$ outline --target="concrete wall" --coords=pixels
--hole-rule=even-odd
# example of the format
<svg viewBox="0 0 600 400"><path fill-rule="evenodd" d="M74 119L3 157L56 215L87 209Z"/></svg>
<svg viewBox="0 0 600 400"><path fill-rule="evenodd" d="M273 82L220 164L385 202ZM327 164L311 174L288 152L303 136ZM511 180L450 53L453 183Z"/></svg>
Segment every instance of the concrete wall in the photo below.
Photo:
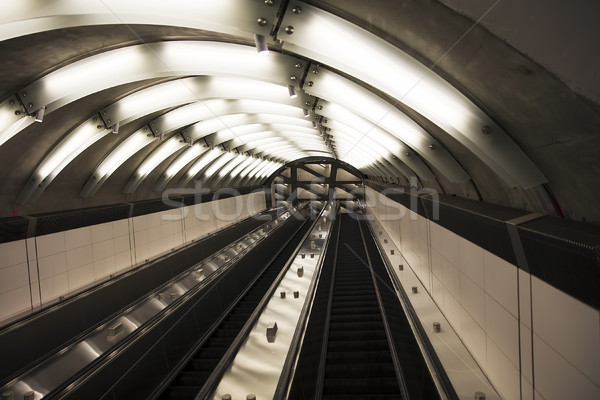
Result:
<svg viewBox="0 0 600 400"><path fill-rule="evenodd" d="M409 265L424 285L438 306L503 398L507 400L527 400L600 399L600 312L562 292L480 247L367 187L367 205L400 250Z"/></svg>
<svg viewBox="0 0 600 400"><path fill-rule="evenodd" d="M129 218L0 244L0 321L40 306L44 306L62 296L75 293L86 287L173 250L259 212L266 208L264 192L260 192Z"/></svg>

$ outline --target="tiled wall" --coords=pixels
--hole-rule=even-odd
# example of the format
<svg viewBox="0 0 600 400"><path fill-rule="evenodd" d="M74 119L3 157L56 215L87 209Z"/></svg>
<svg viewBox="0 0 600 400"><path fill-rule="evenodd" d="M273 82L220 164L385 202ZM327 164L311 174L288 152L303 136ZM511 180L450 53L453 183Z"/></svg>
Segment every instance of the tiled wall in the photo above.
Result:
<svg viewBox="0 0 600 400"><path fill-rule="evenodd" d="M434 300L504 399L509 400L519 399L524 400L600 399L600 312L562 292L480 247L367 187L367 204L401 251L410 266L428 290Z"/></svg>
<svg viewBox="0 0 600 400"><path fill-rule="evenodd" d="M177 209L164 211L106 223L0 244L0 321L55 300L61 296L76 292L87 286L175 249L259 212L266 208L264 193L260 192Z"/></svg>

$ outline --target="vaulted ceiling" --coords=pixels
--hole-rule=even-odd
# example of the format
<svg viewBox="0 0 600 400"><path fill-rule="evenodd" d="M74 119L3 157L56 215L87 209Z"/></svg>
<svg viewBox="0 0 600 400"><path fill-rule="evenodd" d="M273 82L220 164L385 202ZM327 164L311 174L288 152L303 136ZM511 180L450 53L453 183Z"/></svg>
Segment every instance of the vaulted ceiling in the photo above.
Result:
<svg viewBox="0 0 600 400"><path fill-rule="evenodd" d="M402 186L428 187L452 195L590 221L600 222L598 175L600 108L595 100L578 93L573 86L515 48L468 17L436 1L328 1L236 0L210 1L31 0L5 5L0 20L0 161L0 216L37 213L156 198L167 188L260 186L285 165L310 157L335 158L358 169L364 176Z"/></svg>

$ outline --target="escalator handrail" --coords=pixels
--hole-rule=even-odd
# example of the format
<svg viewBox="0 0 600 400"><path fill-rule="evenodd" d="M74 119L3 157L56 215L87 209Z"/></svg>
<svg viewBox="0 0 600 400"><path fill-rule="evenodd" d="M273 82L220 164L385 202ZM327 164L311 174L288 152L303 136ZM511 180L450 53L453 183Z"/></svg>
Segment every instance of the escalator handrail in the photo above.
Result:
<svg viewBox="0 0 600 400"><path fill-rule="evenodd" d="M400 389L403 397L408 398L408 392L402 369L398 358L398 354L391 335L391 331L377 282L377 277L373 269L372 261L368 251L363 230L359 220L358 225L361 239L368 265L380 313L385 332L392 361Z"/></svg>
<svg viewBox="0 0 600 400"><path fill-rule="evenodd" d="M258 320L262 312L293 262L305 242L310 236L313 229L327 208L327 203L319 213L296 247L263 297L245 324L240 331L203 386L199 393L195 396L195 400L206 399L215 391L220 380L225 371L234 359L237 352L252 329ZM308 220L304 223L308 223L309 219Z"/></svg>
<svg viewBox="0 0 600 400"><path fill-rule="evenodd" d="M306 332L307 323L310 317L317 287L320 281L321 273L324 262L332 240L331 235L328 235L321 254L321 258L315 268L315 276L308 289L307 293L307 297L300 314L296 327L282 370L273 398L275 400L282 400L287 398L293 381L296 367ZM338 229L334 246L333 251L337 251L337 247L339 242L339 229ZM333 216L338 216L339 202L336 202L335 209L331 211ZM330 233L332 232L335 223L340 223L341 219L337 217L337 221L333 221L330 227Z"/></svg>
<svg viewBox="0 0 600 400"><path fill-rule="evenodd" d="M418 344L438 393L443 400L459 400L458 396L423 327L414 308L411 303L397 275L393 272L393 268L390 261L385 255L385 251L379 241L373 240L376 246L387 272L398 295L399 300L405 314ZM367 224L371 235L376 237L371 224Z"/></svg>

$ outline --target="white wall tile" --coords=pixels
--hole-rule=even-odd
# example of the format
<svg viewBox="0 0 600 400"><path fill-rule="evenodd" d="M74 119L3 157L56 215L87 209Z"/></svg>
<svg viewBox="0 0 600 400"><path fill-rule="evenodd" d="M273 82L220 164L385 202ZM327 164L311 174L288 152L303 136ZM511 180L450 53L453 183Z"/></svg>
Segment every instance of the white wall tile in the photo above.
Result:
<svg viewBox="0 0 600 400"><path fill-rule="evenodd" d="M29 285L29 276L28 265L25 261L24 263L0 269L0 293L9 292L22 287Z"/></svg>
<svg viewBox="0 0 600 400"><path fill-rule="evenodd" d="M72 250L67 250L66 255L67 269L71 270L88 264L92 263L93 260L92 255L92 245L87 245L82 247L76 248Z"/></svg>
<svg viewBox="0 0 600 400"><path fill-rule="evenodd" d="M5 267L12 266L23 263L27 261L27 251L26 247L25 240L20 240L16 241L8 242L4 243L0 243L0 269Z"/></svg>
<svg viewBox="0 0 600 400"><path fill-rule="evenodd" d="M113 238L101 242L97 242L93 244L92 248L93 260L94 262L105 258L114 255L114 249Z"/></svg>
<svg viewBox="0 0 600 400"><path fill-rule="evenodd" d="M148 221L145 215L141 215L143 216L137 216L132 218L132 222L134 232L145 230L148 228Z"/></svg>
<svg viewBox="0 0 600 400"><path fill-rule="evenodd" d="M531 329L531 292L530 288L531 282L531 275L524 271L520 269L518 270L519 278L519 304L520 316L519 314L520 322L526 326Z"/></svg>
<svg viewBox="0 0 600 400"><path fill-rule="evenodd" d="M128 235L129 233L128 219L121 219L123 220L114 221L112 222L113 228L113 236L115 237L119 237Z"/></svg>
<svg viewBox="0 0 600 400"><path fill-rule="evenodd" d="M488 335L487 340L487 373L494 385L501 395L503 400L520 400L520 377L518 369L510 362L506 356Z"/></svg>
<svg viewBox="0 0 600 400"><path fill-rule="evenodd" d="M130 244L129 237L127 236L121 236L114 239L113 238L114 253L119 253L130 250Z"/></svg>
<svg viewBox="0 0 600 400"><path fill-rule="evenodd" d="M600 386L600 335L599 312L542 281L536 277L532 277L533 320L534 332L571 363L579 369Z"/></svg>
<svg viewBox="0 0 600 400"><path fill-rule="evenodd" d="M53 233L55 234L44 235L36 238L36 242L37 252L38 257L45 257L56 254L61 253L65 251L65 236L64 232Z"/></svg>
<svg viewBox="0 0 600 400"><path fill-rule="evenodd" d="M461 237L458 238L459 252L459 264L457 265L461 271L480 287L484 289L484 272L483 253L483 249L469 241Z"/></svg>
<svg viewBox="0 0 600 400"><path fill-rule="evenodd" d="M61 273L63 274L56 275L46 279L42 279L40 283L42 300L43 303L57 298L60 296L65 294L68 290L68 286L67 273Z"/></svg>
<svg viewBox="0 0 600 400"><path fill-rule="evenodd" d="M528 327L523 324L520 324L520 338L521 336L520 345L521 373L525 379L526 379L530 382L533 382L533 367L532 340L531 331Z"/></svg>
<svg viewBox="0 0 600 400"><path fill-rule="evenodd" d="M486 331L489 338L491 338L515 367L519 367L519 338L518 323L517 319L493 299L487 295L485 299L486 315Z"/></svg>
<svg viewBox="0 0 600 400"><path fill-rule="evenodd" d="M485 251L484 254L485 276L485 291L516 317L518 317L517 273L517 267L509 263L489 252Z"/></svg>
<svg viewBox="0 0 600 400"><path fill-rule="evenodd" d="M30 260L35 260L37 259L36 238L28 238L26 241L27 255L27 259Z"/></svg>
<svg viewBox="0 0 600 400"><path fill-rule="evenodd" d="M129 251L129 250L115 254L115 268L116 272L124 270L130 267L131 265L131 255Z"/></svg>
<svg viewBox="0 0 600 400"><path fill-rule="evenodd" d="M460 295L459 299L461 304L481 327L485 327L486 320L485 297L485 292L465 275L461 273L460 275Z"/></svg>
<svg viewBox="0 0 600 400"><path fill-rule="evenodd" d="M4 319L29 309L31 308L31 299L28 285L5 293L0 294L0 320Z"/></svg>
<svg viewBox="0 0 600 400"><path fill-rule="evenodd" d="M91 228L89 226L71 230L69 230L64 232L65 236L65 248L67 251L91 244Z"/></svg>
<svg viewBox="0 0 600 400"><path fill-rule="evenodd" d="M461 308L461 331L462 337L469 350L481 367L485 368L487 364L486 336L485 332L465 310Z"/></svg>
<svg viewBox="0 0 600 400"><path fill-rule="evenodd" d="M444 290L444 314L448 320L455 330L460 334L461 328L461 308L459 302L450 294L448 290Z"/></svg>
<svg viewBox="0 0 600 400"><path fill-rule="evenodd" d="M521 384L521 400L534 400L534 390L532 384L526 380L522 379ZM537 399L539 400L539 396Z"/></svg>
<svg viewBox="0 0 600 400"><path fill-rule="evenodd" d="M150 242L154 242L160 240L162 236L161 233L161 226L159 225L151 227L147 230L148 234L148 241Z"/></svg>
<svg viewBox="0 0 600 400"><path fill-rule="evenodd" d="M91 226L92 243L96 243L105 241L113 238L113 225L111 221L107 223L99 224Z"/></svg>
<svg viewBox="0 0 600 400"><path fill-rule="evenodd" d="M442 229L441 235L442 241L442 255L455 266L459 265L458 246L458 236L452 232L444 228L440 228Z"/></svg>
<svg viewBox="0 0 600 400"><path fill-rule="evenodd" d="M545 400L545 399L540 393L540 392L534 389L534 397L535 395L534 399L537 400Z"/></svg>
<svg viewBox="0 0 600 400"><path fill-rule="evenodd" d="M94 281L94 273L93 264L90 264L68 271L67 275L68 283L69 290L74 290L91 283Z"/></svg>
<svg viewBox="0 0 600 400"><path fill-rule="evenodd" d="M111 274L115 273L115 256L111 256L94 262L94 280L102 279L107 277Z"/></svg>
<svg viewBox="0 0 600 400"><path fill-rule="evenodd" d="M140 230L135 232L134 235L135 241L135 245L136 247L146 245L150 242L149 238L148 229L144 229L146 230Z"/></svg>
<svg viewBox="0 0 600 400"><path fill-rule="evenodd" d="M452 294L452 295L458 299L460 298L460 272L457 267L447 261L444 262L443 271L444 271L443 276L442 282L446 287Z"/></svg>
<svg viewBox="0 0 600 400"><path fill-rule="evenodd" d="M584 399L589 399L591 400L600 399L600 387L596 385L536 335L534 335L534 362L535 388L547 400Z"/></svg>
<svg viewBox="0 0 600 400"><path fill-rule="evenodd" d="M149 228L161 225L161 214L162 213L159 212L155 213L149 214L145 216L148 225L148 229Z"/></svg>
<svg viewBox="0 0 600 400"><path fill-rule="evenodd" d="M432 277L432 292L433 298L436 303L440 309L443 309L444 291L444 287L439 279L434 275Z"/></svg>
<svg viewBox="0 0 600 400"><path fill-rule="evenodd" d="M39 258L38 263L39 272L41 281L50 277L66 272L67 266L66 261L66 257L64 252L50 256Z"/></svg>

